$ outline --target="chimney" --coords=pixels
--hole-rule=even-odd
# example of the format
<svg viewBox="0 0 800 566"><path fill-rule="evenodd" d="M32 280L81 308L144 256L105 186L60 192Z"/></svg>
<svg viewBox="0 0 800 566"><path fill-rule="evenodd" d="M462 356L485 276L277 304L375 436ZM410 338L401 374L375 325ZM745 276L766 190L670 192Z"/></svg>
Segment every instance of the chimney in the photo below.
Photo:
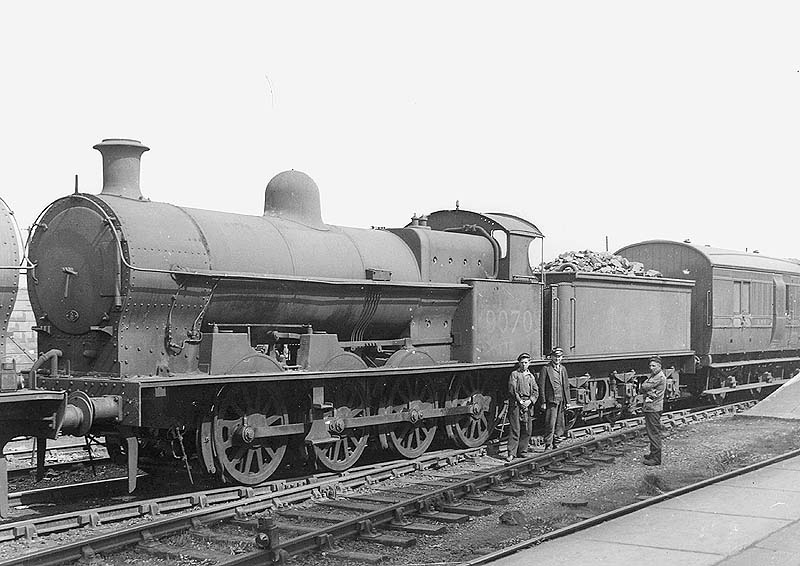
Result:
<svg viewBox="0 0 800 566"><path fill-rule="evenodd" d="M102 155L103 161L103 185L101 194L119 196L134 199L142 199L139 181L140 177L140 165L141 155L150 149L137 140L125 139L105 139L100 143L94 146Z"/></svg>

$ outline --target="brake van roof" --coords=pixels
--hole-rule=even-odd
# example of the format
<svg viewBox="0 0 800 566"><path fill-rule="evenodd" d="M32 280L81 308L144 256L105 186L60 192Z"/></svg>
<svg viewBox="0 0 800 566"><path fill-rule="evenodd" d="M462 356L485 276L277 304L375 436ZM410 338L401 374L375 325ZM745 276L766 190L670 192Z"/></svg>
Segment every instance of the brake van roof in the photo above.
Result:
<svg viewBox="0 0 800 566"><path fill-rule="evenodd" d="M756 253L740 251L666 240L651 240L625 246L620 251L623 256L625 248L653 244L680 246L693 249L706 259L711 266L774 272L788 273L800 275L800 264L790 260L766 256Z"/></svg>

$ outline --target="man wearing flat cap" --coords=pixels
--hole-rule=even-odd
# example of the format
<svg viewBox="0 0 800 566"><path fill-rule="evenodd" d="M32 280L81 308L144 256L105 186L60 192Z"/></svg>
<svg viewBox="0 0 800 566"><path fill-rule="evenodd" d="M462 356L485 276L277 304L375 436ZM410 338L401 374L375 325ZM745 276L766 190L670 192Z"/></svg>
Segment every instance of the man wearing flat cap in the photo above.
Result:
<svg viewBox="0 0 800 566"><path fill-rule="evenodd" d="M644 396L643 412L647 434L650 442L650 452L644 459L644 465L661 465L662 452L661 429L661 416L663 409L663 402L666 386L666 377L662 370L662 359L657 354L649 359L650 376L640 385L639 390Z"/></svg>
<svg viewBox="0 0 800 566"><path fill-rule="evenodd" d="M546 409L545 420L545 436L544 441L545 449L553 449L557 447L559 437L565 435L565 424L564 417L565 409L570 400L568 374L562 363L563 357L563 349L555 346L550 353L550 362L541 369L539 376L538 384L541 395L542 409Z"/></svg>
<svg viewBox="0 0 800 566"><path fill-rule="evenodd" d="M529 448L529 442L532 430L532 413L539 393L536 381L529 370L530 354L523 353L518 356L518 365L509 377L509 419L510 431L507 446L508 451L507 460L512 461L515 457L522 456Z"/></svg>

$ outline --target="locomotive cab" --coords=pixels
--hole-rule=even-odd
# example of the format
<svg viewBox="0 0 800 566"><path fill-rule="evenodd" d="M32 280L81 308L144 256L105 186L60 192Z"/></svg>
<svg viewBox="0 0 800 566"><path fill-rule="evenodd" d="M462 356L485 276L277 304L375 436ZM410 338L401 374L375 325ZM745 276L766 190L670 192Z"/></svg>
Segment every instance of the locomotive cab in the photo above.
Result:
<svg viewBox="0 0 800 566"><path fill-rule="evenodd" d="M479 213L457 209L433 212L429 216L417 219L403 229L394 230L408 245L418 260L423 277L433 279L443 272L458 277L460 282L468 285L468 290L455 312L452 327L452 359L463 363L498 362L513 359L521 351L529 352L535 360L542 357L542 286L533 274L529 259L536 240L544 237L535 225L516 216L499 213ZM474 248L472 254L453 254L452 240L468 243Z"/></svg>

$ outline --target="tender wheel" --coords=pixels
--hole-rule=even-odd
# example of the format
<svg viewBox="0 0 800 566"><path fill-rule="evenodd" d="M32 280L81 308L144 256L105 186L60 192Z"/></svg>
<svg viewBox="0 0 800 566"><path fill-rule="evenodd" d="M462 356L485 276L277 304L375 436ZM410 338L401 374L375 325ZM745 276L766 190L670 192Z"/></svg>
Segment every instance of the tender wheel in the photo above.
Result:
<svg viewBox="0 0 800 566"><path fill-rule="evenodd" d="M276 389L259 385L236 384L223 387L218 395L212 413L212 438L215 457L226 478L245 485L253 485L261 483L271 476L281 463L287 447L288 437L278 436L261 439L253 439L250 435L253 427L266 427L288 424L288 413Z"/></svg>
<svg viewBox="0 0 800 566"><path fill-rule="evenodd" d="M424 420L425 412L438 407L435 393L430 384L414 379L401 378L389 386L380 410L380 414L403 413L410 413L411 421L388 425L393 428L387 433L383 435L382 444L389 446L405 458L415 458L423 454L429 448L435 437L437 426L431 421Z"/></svg>
<svg viewBox="0 0 800 566"><path fill-rule="evenodd" d="M449 388L446 401L446 408L465 406L470 407L470 413L452 418L446 426L448 437L454 440L460 447L471 448L483 445L488 439L495 425L497 408L495 398L489 393L487 381L475 374L456 376Z"/></svg>
<svg viewBox="0 0 800 566"><path fill-rule="evenodd" d="M361 429L345 429L338 438L333 429L330 435L337 439L335 442L314 447L315 456L322 466L332 471L343 471L354 465L363 453L367 445L369 436L368 431ZM335 429L337 420L355 417L369 416L370 412L368 407L364 385L351 383L336 386L332 393L333 403L335 408L331 420L331 426Z"/></svg>

